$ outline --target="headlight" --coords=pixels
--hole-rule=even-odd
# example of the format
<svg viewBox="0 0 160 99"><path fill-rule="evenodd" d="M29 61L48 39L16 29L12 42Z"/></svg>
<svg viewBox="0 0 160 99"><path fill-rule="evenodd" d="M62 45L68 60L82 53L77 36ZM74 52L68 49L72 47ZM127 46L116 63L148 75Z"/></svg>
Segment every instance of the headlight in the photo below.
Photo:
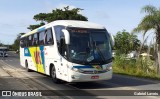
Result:
<svg viewBox="0 0 160 99"><path fill-rule="evenodd" d="M107 66L106 69L108 71L112 70L112 66Z"/></svg>
<svg viewBox="0 0 160 99"><path fill-rule="evenodd" d="M83 70L76 68L73 67L72 70L76 72L81 72L82 74Z"/></svg>
<svg viewBox="0 0 160 99"><path fill-rule="evenodd" d="M72 70L78 72L78 68L72 68Z"/></svg>

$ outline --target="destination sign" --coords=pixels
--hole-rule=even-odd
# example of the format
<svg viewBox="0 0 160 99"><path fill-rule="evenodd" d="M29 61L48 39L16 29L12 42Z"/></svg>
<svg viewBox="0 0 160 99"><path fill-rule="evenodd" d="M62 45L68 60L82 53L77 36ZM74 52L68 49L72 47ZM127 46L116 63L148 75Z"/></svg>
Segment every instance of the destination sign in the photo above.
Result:
<svg viewBox="0 0 160 99"><path fill-rule="evenodd" d="M79 29L75 29L71 30L71 32L82 33L88 33L88 31L87 30Z"/></svg>

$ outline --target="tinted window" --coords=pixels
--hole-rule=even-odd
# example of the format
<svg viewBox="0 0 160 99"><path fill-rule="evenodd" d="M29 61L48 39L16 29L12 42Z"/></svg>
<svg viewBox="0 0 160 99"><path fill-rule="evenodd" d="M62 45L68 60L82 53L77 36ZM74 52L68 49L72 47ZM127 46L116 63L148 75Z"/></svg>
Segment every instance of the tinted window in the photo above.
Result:
<svg viewBox="0 0 160 99"><path fill-rule="evenodd" d="M20 41L20 45L22 48L25 47L25 41L23 37Z"/></svg>
<svg viewBox="0 0 160 99"><path fill-rule="evenodd" d="M46 37L45 35L46 40L45 38L45 44L50 45L48 44L53 44L53 40L52 31L53 30L49 29L46 31Z"/></svg>
<svg viewBox="0 0 160 99"><path fill-rule="evenodd" d="M39 33L39 45L44 45L44 33L46 32L43 31Z"/></svg>
<svg viewBox="0 0 160 99"><path fill-rule="evenodd" d="M28 38L29 47L30 46L32 46L32 36L31 34Z"/></svg>
<svg viewBox="0 0 160 99"><path fill-rule="evenodd" d="M27 47L27 37L23 38L24 42L24 47Z"/></svg>
<svg viewBox="0 0 160 99"><path fill-rule="evenodd" d="M56 35L56 39L58 47L59 53L60 51L60 47L59 49L60 45L60 41L61 37L65 36L64 35L62 31L62 29L66 29L65 28L64 26L54 26L55 33Z"/></svg>
<svg viewBox="0 0 160 99"><path fill-rule="evenodd" d="M26 47L30 46L29 45L29 37L27 35L26 39L25 43L26 41Z"/></svg>
<svg viewBox="0 0 160 99"><path fill-rule="evenodd" d="M38 44L38 38L37 34L38 33L34 34L32 44L34 46Z"/></svg>

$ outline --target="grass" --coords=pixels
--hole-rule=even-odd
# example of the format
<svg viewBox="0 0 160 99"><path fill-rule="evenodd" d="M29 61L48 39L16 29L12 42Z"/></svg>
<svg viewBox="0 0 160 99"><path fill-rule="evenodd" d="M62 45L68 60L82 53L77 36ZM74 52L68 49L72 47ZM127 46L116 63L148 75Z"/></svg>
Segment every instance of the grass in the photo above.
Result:
<svg viewBox="0 0 160 99"><path fill-rule="evenodd" d="M154 61L149 59L144 59L140 58L136 60L137 59L126 59L124 55L120 56L116 56L114 61L113 62L113 72L117 74L127 75L132 76L144 78L148 78L153 79L160 80L160 75L156 74L156 67L154 65Z"/></svg>

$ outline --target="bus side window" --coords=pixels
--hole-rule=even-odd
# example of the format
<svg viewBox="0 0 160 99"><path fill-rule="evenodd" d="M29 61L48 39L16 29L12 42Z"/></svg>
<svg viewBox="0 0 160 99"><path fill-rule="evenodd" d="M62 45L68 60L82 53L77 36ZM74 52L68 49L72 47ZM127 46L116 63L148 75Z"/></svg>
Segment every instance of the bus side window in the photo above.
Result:
<svg viewBox="0 0 160 99"><path fill-rule="evenodd" d="M64 37L61 37L60 42L60 54L63 56L65 56L66 48L65 40Z"/></svg>
<svg viewBox="0 0 160 99"><path fill-rule="evenodd" d="M27 43L26 38L25 36L23 39L24 40L23 43L24 43L23 47L26 47L26 41Z"/></svg>
<svg viewBox="0 0 160 99"><path fill-rule="evenodd" d="M54 29L56 37L57 44L59 53L61 53L60 41L62 36L63 36L62 28L63 29L66 27L62 26L54 26Z"/></svg>
<svg viewBox="0 0 160 99"><path fill-rule="evenodd" d="M43 31L39 33L39 45L44 45L44 39L45 35L43 34L46 32Z"/></svg>
<svg viewBox="0 0 160 99"><path fill-rule="evenodd" d="M30 46L29 45L29 37L27 35L26 40L26 47Z"/></svg>
<svg viewBox="0 0 160 99"><path fill-rule="evenodd" d="M53 38L52 30L50 29L49 28L46 32L45 40L45 44L48 45L50 45L54 43Z"/></svg>
<svg viewBox="0 0 160 99"><path fill-rule="evenodd" d="M35 46L38 44L38 38L37 34L38 33L34 34L33 38L32 45Z"/></svg>
<svg viewBox="0 0 160 99"><path fill-rule="evenodd" d="M24 39L23 37L20 41L20 45L23 49L24 45Z"/></svg>
<svg viewBox="0 0 160 99"><path fill-rule="evenodd" d="M28 38L28 45L31 46L32 46L32 36L31 34Z"/></svg>

